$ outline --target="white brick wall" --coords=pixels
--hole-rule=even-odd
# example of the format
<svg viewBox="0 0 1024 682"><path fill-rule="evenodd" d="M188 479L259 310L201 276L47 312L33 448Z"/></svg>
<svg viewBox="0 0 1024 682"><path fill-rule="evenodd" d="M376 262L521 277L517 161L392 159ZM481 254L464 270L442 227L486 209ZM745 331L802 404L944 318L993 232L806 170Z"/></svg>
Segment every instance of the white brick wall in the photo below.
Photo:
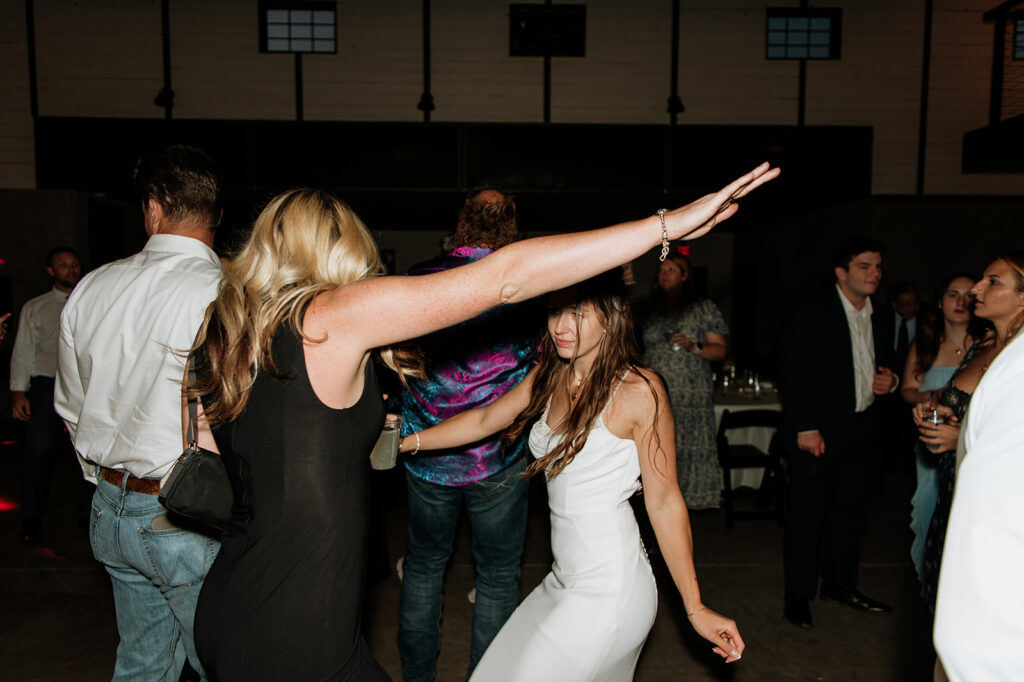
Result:
<svg viewBox="0 0 1024 682"><path fill-rule="evenodd" d="M977 0L936 0L935 4L927 160L928 167L925 188L926 194L1017 195L1024 193L1024 176L1017 174L961 174L963 134L987 125L991 76L991 58L994 23L982 21L982 14L996 4Z"/></svg>
<svg viewBox="0 0 1024 682"><path fill-rule="evenodd" d="M916 180L924 4L914 0L820 1L821 6L844 7L842 60L807 62L807 125L868 125L874 128L873 193L912 194ZM43 116L163 117L153 100L162 85L160 0L35 0L40 112ZM680 23L679 92L687 110L678 118L681 124L796 125L799 63L764 59L765 8L769 3L746 0L683 0ZM587 4L587 57L552 59L552 119L556 123L666 123L670 80L671 4L665 0L590 0ZM225 0L172 0L171 7L172 80L176 118L293 119L295 115L294 57L258 53L256 4ZM304 115L309 120L368 121L419 121L423 114L415 108L422 90L421 0L338 0L338 54L303 56ZM508 0L437 0L432 7L432 91L436 103L432 121L535 122L542 121L542 59L508 56ZM960 172L963 133L986 125L993 25L981 19L995 0L935 0L925 189L928 194L1024 195L1024 175L965 175ZM0 187L31 187L34 183L32 127L29 115L24 3L0 2ZM1024 109L1024 65L1009 62L1006 116Z"/></svg>
<svg viewBox="0 0 1024 682"><path fill-rule="evenodd" d="M159 0L89 0L85 2L70 0L36 0L35 13L39 103L40 115L47 116L125 117L163 117L163 109L154 105L153 100L163 85L160 10Z"/></svg>
<svg viewBox="0 0 1024 682"><path fill-rule="evenodd" d="M28 63L25 25L24 2L0 2L0 188L31 188L35 186L34 141L30 104Z"/></svg>

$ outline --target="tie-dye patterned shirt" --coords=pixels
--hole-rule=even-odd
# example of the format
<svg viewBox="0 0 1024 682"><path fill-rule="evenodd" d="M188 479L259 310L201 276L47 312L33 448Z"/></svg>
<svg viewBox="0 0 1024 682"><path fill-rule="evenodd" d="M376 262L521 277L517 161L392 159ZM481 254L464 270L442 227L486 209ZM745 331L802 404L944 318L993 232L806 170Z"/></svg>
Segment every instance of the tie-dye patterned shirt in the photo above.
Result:
<svg viewBox="0 0 1024 682"><path fill-rule="evenodd" d="M489 404L522 381L528 371L536 362L542 310L535 300L490 310L475 318L421 338L417 342L425 357L427 380L411 380L411 390L402 391L403 435L424 429L466 410ZM424 451L414 457L405 457L405 467L410 474L430 483L448 486L460 486L482 480L503 470L516 461L526 450L526 438L520 438L502 453L499 437L466 447L449 450ZM408 275L422 275L454 268L478 260L491 253L492 249L460 246L448 254L411 267Z"/></svg>

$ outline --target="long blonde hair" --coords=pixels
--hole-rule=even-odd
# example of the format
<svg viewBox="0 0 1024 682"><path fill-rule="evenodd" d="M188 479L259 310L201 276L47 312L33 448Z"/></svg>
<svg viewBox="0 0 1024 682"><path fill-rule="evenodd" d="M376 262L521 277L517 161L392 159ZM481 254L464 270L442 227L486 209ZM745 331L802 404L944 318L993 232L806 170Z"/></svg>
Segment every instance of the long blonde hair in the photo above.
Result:
<svg viewBox="0 0 1024 682"><path fill-rule="evenodd" d="M213 426L234 420L244 410L259 369L278 374L272 355L272 340L280 325L287 322L298 338L311 343L323 342L326 338L312 339L302 331L302 314L307 304L319 293L385 273L375 242L358 216L346 204L327 193L316 189L295 189L274 197L258 217L248 241L227 267L216 298L210 305L191 353L202 347L201 372L197 381L188 386L188 395L203 396L205 416ZM422 374L420 359L407 351L385 349L380 351L381 359L401 376Z"/></svg>
<svg viewBox="0 0 1024 682"><path fill-rule="evenodd" d="M655 428L660 408L657 391L640 370L643 366L639 360L629 300L622 284L620 271L616 269L577 285L577 302L591 301L605 330L583 392L578 401L570 404L569 412L553 431L563 437L551 452L529 463L524 474L530 477L543 472L550 478L560 473L583 447L597 418L628 371L635 372L648 386L655 400L655 408L651 428ZM529 403L502 435L502 441L508 445L523 433L532 421L542 416L550 398L556 390L566 390L567 377L572 376L575 357L566 362L561 360L549 333L545 332L541 346L541 355L537 373L533 381Z"/></svg>

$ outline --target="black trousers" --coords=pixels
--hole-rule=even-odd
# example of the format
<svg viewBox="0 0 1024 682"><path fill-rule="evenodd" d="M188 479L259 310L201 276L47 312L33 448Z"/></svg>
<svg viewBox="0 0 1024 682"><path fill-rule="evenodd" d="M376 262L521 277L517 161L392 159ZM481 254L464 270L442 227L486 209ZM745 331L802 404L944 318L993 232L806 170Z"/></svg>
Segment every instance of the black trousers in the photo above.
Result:
<svg viewBox="0 0 1024 682"><path fill-rule="evenodd" d="M859 564L868 504L875 479L877 442L874 409L852 415L845 438L825 435L825 453L818 457L792 447L787 453L789 468L789 509L784 540L785 590L789 593L810 599L817 593L819 571L824 583L836 591L848 591L857 589Z"/></svg>
<svg viewBox="0 0 1024 682"><path fill-rule="evenodd" d="M64 424L53 407L55 379L49 377L33 376L27 394L30 405L30 418L24 425L25 443L23 455L23 468L21 510L23 519L32 522L40 522L45 512L52 478L60 457L70 455L70 442L64 430Z"/></svg>

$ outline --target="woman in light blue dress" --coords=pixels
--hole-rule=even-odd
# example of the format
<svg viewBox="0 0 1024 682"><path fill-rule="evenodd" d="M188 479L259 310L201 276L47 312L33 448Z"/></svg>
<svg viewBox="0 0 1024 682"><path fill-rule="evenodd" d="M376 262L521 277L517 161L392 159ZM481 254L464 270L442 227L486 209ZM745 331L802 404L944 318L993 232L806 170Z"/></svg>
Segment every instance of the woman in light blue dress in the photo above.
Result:
<svg viewBox="0 0 1024 682"><path fill-rule="evenodd" d="M909 350L904 371L901 392L903 399L912 405L932 399L949 381L979 333L978 327L981 320L975 321L969 294L975 278L968 274L954 273L943 278L934 292L930 304L924 308L915 339ZM910 553L918 578L923 583L925 540L938 495L939 476L936 457L918 440L915 446L917 479L917 486L911 501L912 506L910 527L914 535Z"/></svg>

